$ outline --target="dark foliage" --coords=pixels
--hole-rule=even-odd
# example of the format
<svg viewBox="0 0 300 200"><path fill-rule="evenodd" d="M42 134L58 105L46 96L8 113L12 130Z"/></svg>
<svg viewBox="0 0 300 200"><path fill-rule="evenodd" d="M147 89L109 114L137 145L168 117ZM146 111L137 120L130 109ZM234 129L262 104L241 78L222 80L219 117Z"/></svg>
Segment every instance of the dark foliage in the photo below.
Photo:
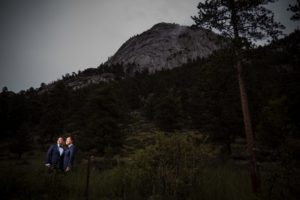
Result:
<svg viewBox="0 0 300 200"><path fill-rule="evenodd" d="M33 143L43 145L53 141L58 135L71 134L79 141L78 145L85 150L94 150L98 152L104 152L106 148L112 148L116 150L121 147L123 136L130 119L128 114L132 111L138 111L150 121L154 122L160 129L171 132L182 129L197 129L211 136L212 141L229 143L238 135L242 136L242 118L236 76L231 52L227 50L218 52L206 59L199 59L188 63L181 67L150 74L146 71L136 72L125 78L126 73L120 64L115 70L120 67L119 81L90 85L78 90L73 90L66 85L64 80L58 81L52 89L42 93L32 88L18 93L9 92L5 87L0 95L1 125L1 138L5 140L12 139L11 143L17 144L16 140L29 141L34 138ZM261 143L270 147L279 145L287 137L299 137L299 93L299 47L300 39L298 30L288 37L273 43L269 46L243 52L245 77L248 88L251 114L253 119L254 132ZM108 67L103 65L96 69L98 73ZM86 73L85 71L73 77L82 76Z"/></svg>

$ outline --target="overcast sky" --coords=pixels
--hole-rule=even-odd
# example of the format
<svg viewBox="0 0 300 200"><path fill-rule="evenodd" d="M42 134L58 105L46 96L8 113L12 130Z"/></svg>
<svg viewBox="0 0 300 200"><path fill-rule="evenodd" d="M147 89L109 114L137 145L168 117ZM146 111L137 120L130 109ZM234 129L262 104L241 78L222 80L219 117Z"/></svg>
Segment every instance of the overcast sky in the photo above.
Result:
<svg viewBox="0 0 300 200"><path fill-rule="evenodd" d="M89 67L96 67L101 63L106 61L108 57L113 55L124 42L132 36L140 33L150 28L155 24L161 22L174 22L183 25L191 25L193 22L190 16L197 14L197 5L200 0L0 0L0 89L6 85L9 90L18 91L32 87L36 88L43 82L48 83L59 78L66 73L70 73L85 69ZM290 32L297 27L297 23L289 21L290 13L286 12L289 3L293 3L295 0L281 0L270 8L274 10L277 19L287 26L286 32Z"/></svg>

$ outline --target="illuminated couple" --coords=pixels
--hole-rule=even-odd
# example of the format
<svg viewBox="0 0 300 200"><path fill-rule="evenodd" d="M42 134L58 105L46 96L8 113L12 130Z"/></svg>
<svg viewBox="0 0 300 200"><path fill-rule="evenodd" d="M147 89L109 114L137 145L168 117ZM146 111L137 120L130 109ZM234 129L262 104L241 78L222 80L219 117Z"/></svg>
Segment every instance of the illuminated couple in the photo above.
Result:
<svg viewBox="0 0 300 200"><path fill-rule="evenodd" d="M50 169L48 170L62 171L67 172L73 169L75 151L76 149L74 144L73 143L73 138L71 137L67 137L65 142L64 137L59 137L56 144L51 145L47 152L46 157L45 165Z"/></svg>

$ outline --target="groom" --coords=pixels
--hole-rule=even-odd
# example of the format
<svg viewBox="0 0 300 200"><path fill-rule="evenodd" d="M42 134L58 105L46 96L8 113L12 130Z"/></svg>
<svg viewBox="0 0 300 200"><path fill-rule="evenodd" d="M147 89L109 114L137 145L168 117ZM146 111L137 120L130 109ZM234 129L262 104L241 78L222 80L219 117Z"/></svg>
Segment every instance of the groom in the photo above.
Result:
<svg viewBox="0 0 300 200"><path fill-rule="evenodd" d="M72 137L67 137L66 142L67 147L64 154L64 162L63 160L64 171L66 172L70 171L73 167L75 150L75 144L74 146Z"/></svg>
<svg viewBox="0 0 300 200"><path fill-rule="evenodd" d="M45 164L49 169L56 170L63 170L63 166L64 150L63 146L64 144L64 139L61 137L59 137L56 144L51 145L47 152L46 159L46 164Z"/></svg>

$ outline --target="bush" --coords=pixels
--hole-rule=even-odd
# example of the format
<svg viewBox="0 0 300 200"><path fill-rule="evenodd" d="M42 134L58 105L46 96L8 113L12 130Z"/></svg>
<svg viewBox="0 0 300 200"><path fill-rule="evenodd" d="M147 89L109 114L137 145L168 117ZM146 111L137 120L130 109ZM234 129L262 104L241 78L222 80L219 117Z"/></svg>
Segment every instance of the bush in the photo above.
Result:
<svg viewBox="0 0 300 200"><path fill-rule="evenodd" d="M165 135L159 132L156 137L156 141L154 145L150 145L146 149L138 151L133 157L131 162L125 166L112 169L103 173L96 184L100 187L96 191L100 196L101 198L114 199L122 198L123 199L183 199L198 199L200 189L201 189L203 181L202 171L209 154L202 148L196 145L191 138L179 134Z"/></svg>

